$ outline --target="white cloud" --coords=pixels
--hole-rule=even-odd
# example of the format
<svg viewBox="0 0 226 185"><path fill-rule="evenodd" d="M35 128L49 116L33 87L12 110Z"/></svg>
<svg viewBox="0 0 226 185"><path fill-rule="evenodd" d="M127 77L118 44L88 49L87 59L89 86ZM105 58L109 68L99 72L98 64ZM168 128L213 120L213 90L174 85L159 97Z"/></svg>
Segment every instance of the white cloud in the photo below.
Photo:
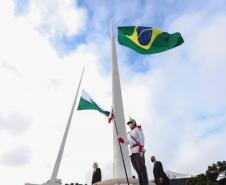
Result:
<svg viewBox="0 0 226 185"><path fill-rule="evenodd" d="M31 125L31 121L30 117L25 116L17 113L13 113L12 115L7 115L9 116L5 117L4 116L0 114L0 128L4 130L8 131L12 134L16 135L21 134L28 130Z"/></svg>
<svg viewBox="0 0 226 185"><path fill-rule="evenodd" d="M27 16L13 17L14 6L12 1L6 1L0 4L0 24L1 28L0 43L1 56L0 61L0 82L1 86L0 103L0 127L1 131L0 140L1 150L0 154L1 162L0 173L4 174L1 182L5 184L43 183L50 178L54 164L83 66L86 66L82 87L92 96L99 105L110 110L111 102L111 75L106 72L103 66L110 66L105 63L110 63L110 39L96 33L91 34L91 43L79 45L75 51L60 58L49 44L48 39L37 31L37 26L46 26L48 34L63 33L70 35L76 34L83 29L87 19L86 10L76 8L71 1L51 1L47 3L31 1L31 8ZM166 169L195 174L203 171L211 163L222 159L225 155L223 149L225 145L224 110L226 104L225 95L225 53L222 45L225 41L223 34L226 28L224 21L226 16L220 13L215 15L210 15L208 21L202 12L196 14L192 12L175 20L169 30L180 30L186 42L181 46L163 54L141 57L144 62L150 62L150 71L139 73L132 71L124 62L127 58L124 53L119 60L125 118L132 116L142 125L146 138L146 155L149 178L152 178L152 165L150 165L149 156L154 153L158 159L162 160ZM92 166L93 161L98 161L103 171L103 179L111 178L112 172L112 125L107 124L106 118L94 111L75 111L58 176L66 182L76 181L82 183L87 183L91 181ZM209 130L222 127L220 131L209 134ZM9 179L7 174L11 174L15 178ZM110 10L100 12L101 16ZM8 132L17 133L16 137ZM219 151L215 156L212 151ZM116 48L121 55L120 48ZM99 22L103 22L100 16ZM19 151L19 155L13 155ZM214 155L203 155L209 153Z"/></svg>
<svg viewBox="0 0 226 185"><path fill-rule="evenodd" d="M65 34L69 36L78 34L81 30L82 30L86 23L86 18L87 20L85 9L78 8L74 2L75 1L69 0L65 1L57 0L59 1L53 0L55 1L44 1L40 2L34 1L30 1L30 10L28 14L28 19L31 24L35 27L40 29L41 30L46 34L46 32L49 36L53 36L55 34Z"/></svg>
<svg viewBox="0 0 226 185"><path fill-rule="evenodd" d="M180 149L176 165L174 167L179 170L180 169L181 171L195 175L199 173L204 173L207 169L208 165L212 165L210 164L215 163L218 161L223 161L224 159L225 153L222 149L223 146L225 146L225 142L223 140L225 133L225 129L222 128L222 131L219 133L211 135L206 138L201 140L202 141L185 142L181 149ZM195 170L194 166L196 166ZM220 153L218 152L221 151Z"/></svg>
<svg viewBox="0 0 226 185"><path fill-rule="evenodd" d="M21 17L17 18L13 17L13 4L8 0L4 6L4 11L1 11L1 16L0 23L2 27L0 38L1 42L0 48L4 55L1 55L0 82L1 82L0 111L2 116L1 131L6 129L18 132L26 129L26 125L24 119L28 117L32 119L32 126L29 131L19 136L15 139L5 134L0 134L2 150L0 154L1 160L5 165L0 168L1 174L10 173L16 173L15 178L9 180L7 175L2 178L2 182L12 184L22 184L26 182L42 183L50 178L58 149L60 144L76 89L83 65L87 65L83 81L84 87L88 86L89 92L101 102L107 107L109 104L107 102L106 91L102 91L102 86L108 86L107 79L104 79L99 75L97 63L98 59L98 51L95 45L84 45L78 48L76 52L63 58L58 58L54 50L49 44L45 37L40 36L36 29L27 21L26 17ZM89 148L84 146L90 145L90 141L84 144L80 139L84 137L84 132L86 132L85 141L88 134L100 143L106 141L105 137L111 129L106 120L97 113L90 117L91 120L87 122L87 113L83 114L83 119L76 120L73 124L77 124L78 128L74 131L72 126L67 145L65 149L65 157L62 161L62 171L59 172L59 177L66 179L64 180L77 178L80 182L84 180L85 172L92 162L92 158L85 162L81 161L81 156L89 155ZM96 134L89 130L90 125L102 130L102 125L106 126L106 133L97 137ZM26 117L14 120L12 112L18 112ZM18 148L26 153L16 156L9 151L17 151ZM22 143L30 148L31 153L26 152L25 148L21 147ZM27 163L22 169L8 165L20 165ZM79 170L76 177L73 169ZM94 78L98 84L92 83ZM80 124L88 122L80 128ZM104 94L105 100L101 98ZM100 90L95 88L100 86ZM97 156L98 152L92 156ZM73 32L72 28L66 28L69 29ZM92 123L95 119L95 125ZM71 151L72 145L74 149ZM99 97L94 95L99 94ZM95 116L99 117L96 120ZM75 158L78 153L79 155Z"/></svg>
<svg viewBox="0 0 226 185"><path fill-rule="evenodd" d="M224 72L226 68L225 61L226 56L222 46L224 42L225 38L223 33L226 29L224 21L225 15L220 13L209 17L208 21L202 12L196 14L192 13L180 18L171 24L173 29L181 32L184 38L185 42L182 46L168 52L151 57L149 62L152 62L151 71L146 73L143 77L143 82L147 88L149 103L149 117L143 120L148 148L148 152L158 155L158 159L163 161L166 169L173 170L180 172L193 174L204 173L208 165L219 160L223 160L224 153L221 147L226 145L224 138L225 133L223 116L224 118L226 101L224 94L226 89L225 82L226 77ZM208 132L211 128L220 129L214 135ZM140 76L132 75L134 79L140 79ZM143 108L147 103L143 99ZM212 115L216 115L216 119L212 120ZM123 102L127 105L132 102ZM143 97L143 92L138 96ZM211 155L204 155L209 152ZM135 108L135 100L133 100ZM144 80L149 78L149 81ZM144 113L140 110L139 113ZM202 138L203 134L206 137ZM127 97L129 93L124 96Z"/></svg>
<svg viewBox="0 0 226 185"><path fill-rule="evenodd" d="M31 152L29 148L24 146L19 146L19 147L7 152L3 153L1 159L1 163L3 163L3 165L12 166L21 166L25 165L29 163L31 159Z"/></svg>

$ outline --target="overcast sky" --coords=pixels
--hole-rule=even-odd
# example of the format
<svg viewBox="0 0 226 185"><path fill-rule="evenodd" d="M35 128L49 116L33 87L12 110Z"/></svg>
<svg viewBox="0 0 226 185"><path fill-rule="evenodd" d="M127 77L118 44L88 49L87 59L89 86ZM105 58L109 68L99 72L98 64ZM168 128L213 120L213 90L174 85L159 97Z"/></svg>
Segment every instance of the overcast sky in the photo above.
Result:
<svg viewBox="0 0 226 185"><path fill-rule="evenodd" d="M131 115L142 126L145 136L146 157L149 179L153 179L150 156L155 155L157 159L162 161L165 169L181 173L195 175L205 172L209 164L225 160L226 152L226 56L225 48L226 38L226 0L191 1L181 0L122 0L109 1L101 0L97 1L87 0L50 0L46 1L26 0L0 0L0 83L1 87L0 96L0 164L1 184L8 185L30 183L43 183L50 179L57 154L64 132L83 67L86 66L82 87L101 107L111 110L111 49L109 25L109 20L112 16L115 34L117 39L117 26L132 25L151 26L171 33L180 32L185 42L181 46L162 53L151 55L141 55L130 49L120 45L116 42L124 109L126 122ZM92 162L97 161L102 170L104 180L112 178L112 127L103 115L95 111L79 111L75 110L58 176L64 183L75 182L91 184Z"/></svg>

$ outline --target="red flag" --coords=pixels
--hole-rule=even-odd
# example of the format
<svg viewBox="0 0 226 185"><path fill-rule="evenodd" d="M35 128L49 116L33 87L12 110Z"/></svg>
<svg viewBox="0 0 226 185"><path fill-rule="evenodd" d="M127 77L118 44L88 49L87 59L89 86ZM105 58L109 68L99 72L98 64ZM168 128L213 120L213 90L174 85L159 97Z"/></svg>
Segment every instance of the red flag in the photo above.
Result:
<svg viewBox="0 0 226 185"><path fill-rule="evenodd" d="M111 111L108 119L108 123L112 123L111 122L114 118L113 108Z"/></svg>
<svg viewBox="0 0 226 185"><path fill-rule="evenodd" d="M124 142L124 139L121 137L118 138L119 143L124 144L125 140Z"/></svg>

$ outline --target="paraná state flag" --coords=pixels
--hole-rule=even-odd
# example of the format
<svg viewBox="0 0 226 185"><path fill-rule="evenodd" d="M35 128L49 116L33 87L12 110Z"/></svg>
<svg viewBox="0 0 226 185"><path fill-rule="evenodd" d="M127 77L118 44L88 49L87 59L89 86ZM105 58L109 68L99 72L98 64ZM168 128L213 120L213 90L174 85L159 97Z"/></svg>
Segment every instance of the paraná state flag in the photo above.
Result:
<svg viewBox="0 0 226 185"><path fill-rule="evenodd" d="M81 96L77 110L96 110L102 113L103 114L108 117L110 113L110 112L103 109L99 107L95 101L83 90L82 91Z"/></svg>
<svg viewBox="0 0 226 185"><path fill-rule="evenodd" d="M152 54L162 52L171 49L180 45L184 42L183 38L179 32L173 33L172 34L158 30L158 29L150 27L136 26L126 26L122 27L118 27L118 40L120 44L128 47L132 49L133 49L139 53L144 54Z"/></svg>

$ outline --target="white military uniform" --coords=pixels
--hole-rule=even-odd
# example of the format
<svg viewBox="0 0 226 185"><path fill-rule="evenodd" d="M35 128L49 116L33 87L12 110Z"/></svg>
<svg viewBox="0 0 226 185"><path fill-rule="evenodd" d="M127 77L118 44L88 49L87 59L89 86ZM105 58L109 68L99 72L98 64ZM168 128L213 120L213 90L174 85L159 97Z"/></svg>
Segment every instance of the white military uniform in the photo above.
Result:
<svg viewBox="0 0 226 185"><path fill-rule="evenodd" d="M129 154L130 156L134 153L138 153L140 152L140 148L143 147L144 147L144 135L142 130L140 126L138 126L134 128L129 132L127 134L127 138L128 138L126 142L126 143L130 145L130 150Z"/></svg>

